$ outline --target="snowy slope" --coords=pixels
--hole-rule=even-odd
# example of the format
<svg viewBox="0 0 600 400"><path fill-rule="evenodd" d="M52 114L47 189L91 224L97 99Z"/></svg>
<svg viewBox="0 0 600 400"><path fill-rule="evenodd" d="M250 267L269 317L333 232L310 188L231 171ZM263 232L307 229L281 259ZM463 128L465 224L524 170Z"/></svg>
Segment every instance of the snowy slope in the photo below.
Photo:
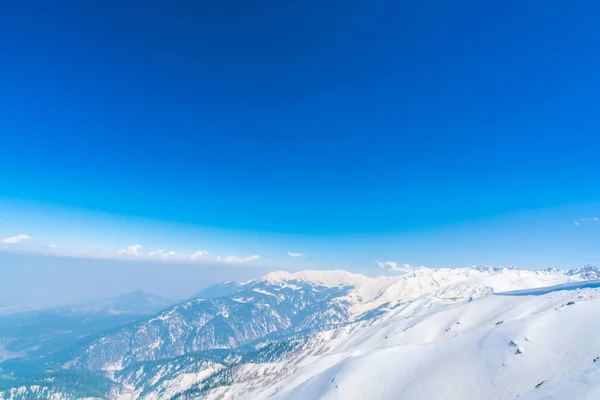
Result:
<svg viewBox="0 0 600 400"><path fill-rule="evenodd" d="M404 304L375 321L367 321L317 335L311 348L271 369L271 373L215 390L209 398L304 399L368 399L445 400L498 400L522 398L533 400L597 399L600 381L594 381L600 376L594 360L600 353L600 290L595 282L582 289L573 289L573 285L556 286L549 290L502 295L488 295L475 299L465 296L447 298L435 292ZM511 289L535 284L540 279L548 284L556 279L540 275L505 272L472 279L473 285L451 285L441 292L470 294L473 287L502 287ZM248 366L244 376L249 376L260 366Z"/></svg>
<svg viewBox="0 0 600 400"><path fill-rule="evenodd" d="M545 383L536 390L531 391L519 399L525 400L595 400L600 399L600 363L597 362L592 365L587 366L553 382L549 382Z"/></svg>
<svg viewBox="0 0 600 400"><path fill-rule="evenodd" d="M304 372L306 380L294 383L289 388L284 384L275 399L302 399L311 398L334 399L391 399L401 393L403 399L501 399L512 398L532 390L541 382L554 380L585 365L589 365L600 351L600 340L592 333L600 330L600 308L597 300L560 310L554 310L577 298L577 294L567 293L553 297L548 295L526 300L514 297L487 297L441 313L442 305L434 301L432 313L417 320L383 328L388 340L379 329L337 344L334 357L338 358L341 352L349 357L314 375L306 368ZM496 326L494 321L504 323Z"/></svg>

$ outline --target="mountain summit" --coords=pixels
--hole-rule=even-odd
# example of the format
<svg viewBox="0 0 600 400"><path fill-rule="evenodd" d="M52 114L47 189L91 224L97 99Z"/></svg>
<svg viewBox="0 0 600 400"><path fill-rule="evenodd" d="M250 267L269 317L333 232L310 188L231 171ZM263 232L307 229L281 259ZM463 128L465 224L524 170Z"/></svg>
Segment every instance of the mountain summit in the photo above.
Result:
<svg viewBox="0 0 600 400"><path fill-rule="evenodd" d="M572 269L566 272L566 275L571 276L577 277L583 280L595 280L600 279L600 271L597 267L588 264L581 268L576 269Z"/></svg>

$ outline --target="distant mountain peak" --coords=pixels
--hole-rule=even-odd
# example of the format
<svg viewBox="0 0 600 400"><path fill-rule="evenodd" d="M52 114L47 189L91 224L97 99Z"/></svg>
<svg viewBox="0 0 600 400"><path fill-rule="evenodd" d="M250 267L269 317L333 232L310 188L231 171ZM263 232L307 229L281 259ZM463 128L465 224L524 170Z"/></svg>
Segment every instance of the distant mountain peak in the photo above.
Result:
<svg viewBox="0 0 600 400"><path fill-rule="evenodd" d="M272 272L257 280L263 282L278 283L292 281L302 281L310 284L327 287L350 286L365 282L369 279L365 275L352 273L342 270L306 270L298 272L292 273L284 271L278 271Z"/></svg>
<svg viewBox="0 0 600 400"><path fill-rule="evenodd" d="M206 299L223 297L235 293L242 284L237 282L231 281L224 281L222 282L208 287L193 295L191 298L202 298Z"/></svg>
<svg viewBox="0 0 600 400"><path fill-rule="evenodd" d="M572 269L566 272L566 276L577 276L583 280L595 280L600 279L600 270L596 267L592 265L588 264L580 268Z"/></svg>
<svg viewBox="0 0 600 400"><path fill-rule="evenodd" d="M122 299L120 298L131 298L135 297L136 298L160 298L159 296L149 293L143 291L139 289L133 291L122 294L115 296L108 300Z"/></svg>
<svg viewBox="0 0 600 400"><path fill-rule="evenodd" d="M274 271L276 272L271 272L258 279L258 281L274 282L274 283L294 280L298 280L294 276L294 274L286 271Z"/></svg>
<svg viewBox="0 0 600 400"><path fill-rule="evenodd" d="M478 265L480 266L475 266L469 267L473 270L475 270L481 272L493 273L502 271L502 268L499 268L488 265ZM510 270L517 270L518 268L514 266L511 266L506 269Z"/></svg>

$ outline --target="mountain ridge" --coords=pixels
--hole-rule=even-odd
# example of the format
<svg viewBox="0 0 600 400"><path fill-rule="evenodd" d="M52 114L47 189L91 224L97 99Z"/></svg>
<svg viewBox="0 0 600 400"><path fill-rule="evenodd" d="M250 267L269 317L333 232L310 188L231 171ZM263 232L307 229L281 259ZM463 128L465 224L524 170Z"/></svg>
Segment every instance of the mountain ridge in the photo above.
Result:
<svg viewBox="0 0 600 400"><path fill-rule="evenodd" d="M311 270L292 273L277 271L243 283L225 282L227 289L236 288L219 297L205 299L197 298L170 307L152 317L124 327L118 332L102 336L73 358L74 365L103 370L118 370L134 362L148 361L180 356L192 352L223 348L235 348L261 338L274 335L291 335L302 331L309 333L375 316L406 302L434 293L447 298L470 298L496 292L556 285L580 279L579 275L562 271L522 270L512 268L469 267L461 269L438 269L416 268L404 274L371 278L341 270L325 271Z"/></svg>
<svg viewBox="0 0 600 400"><path fill-rule="evenodd" d="M391 332L383 328L391 324L403 330L414 328L414 322L426 318L416 333L404 337L414 345L438 341L454 332L497 324L508 323L515 318L502 309L503 300L491 301L494 297L516 299L513 307L516 312L531 296L552 297L554 293L594 291L595 267L590 266L569 270L529 270L476 266L456 269L403 268L399 273L372 277L341 270L324 271L312 270L293 272L278 271L244 282L226 281L203 290L207 298L194 298L171 305L161 311L89 338L71 349L46 357L41 370L50 371L47 380L62 370L76 375L80 371L107 377L112 381L114 398L137 399L176 398L184 394L201 398L224 395L236 398L253 398L253 393L262 393L274 384L293 376L301 359L316 360L331 350L339 338L347 338L346 348L362 352L362 346L378 339L377 346L387 347ZM476 323L454 315L460 310L499 303L498 314L491 314ZM440 330L438 319L443 317L446 326ZM135 292L130 296L144 298L145 294ZM370 339L364 332L379 332ZM521 296L513 291L524 291Z"/></svg>

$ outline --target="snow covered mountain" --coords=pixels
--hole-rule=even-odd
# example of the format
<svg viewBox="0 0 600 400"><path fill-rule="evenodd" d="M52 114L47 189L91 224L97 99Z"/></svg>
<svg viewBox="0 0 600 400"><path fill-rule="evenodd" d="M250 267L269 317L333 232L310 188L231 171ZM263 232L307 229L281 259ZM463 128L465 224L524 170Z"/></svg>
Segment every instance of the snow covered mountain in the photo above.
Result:
<svg viewBox="0 0 600 400"><path fill-rule="evenodd" d="M197 293L190 298L202 298L206 299L222 297L235 293L241 285L240 283L232 281L225 281L215 285L207 288Z"/></svg>
<svg viewBox="0 0 600 400"><path fill-rule="evenodd" d="M596 280L600 279L600 270L594 266L590 265L585 265L584 267L570 270L566 272L568 276L575 276L580 279L587 280Z"/></svg>
<svg viewBox="0 0 600 400"><path fill-rule="evenodd" d="M258 279L237 285L237 289L220 297L205 299L193 299L164 310L151 318L128 325L98 338L73 355L72 365L95 370L119 370L133 363L176 357L198 351L236 348L260 339L273 339L319 331L363 319L369 319L386 312L404 302L413 300L434 292L439 296L453 298L478 296L496 291L544 286L566 282L577 277L551 271L496 270L489 268L443 269L433 270L422 267L404 275L372 278L343 271L304 271L293 274L285 272L275 272Z"/></svg>
<svg viewBox="0 0 600 400"><path fill-rule="evenodd" d="M181 356L193 352L218 349L233 349L259 339L310 332L341 325L349 320L347 304L335 301L351 289L343 284L327 286L319 282L294 279L283 280L275 273L240 285L236 291L223 297L193 299L166 309L151 318L128 325L100 337L75 352L73 356L72 365L95 370L119 370L137 362L151 361Z"/></svg>
<svg viewBox="0 0 600 400"><path fill-rule="evenodd" d="M600 282L585 288L556 286L550 290L515 293L503 296L492 295L473 300L451 300L428 296L394 310L376 323L366 326L347 327L317 335L310 353L299 362L292 359L271 368L268 375L253 379L256 391L249 390L248 382L241 381L213 392L209 398L216 398L293 399L392 399L515 399L519 397L534 399L597 399L594 395L600 388L600 381L591 382L584 377L597 376L600 340L595 333L600 329ZM573 397L566 387L574 388L576 382L586 382L578 390L582 397ZM544 397L561 390L563 394ZM246 366L254 370L258 366Z"/></svg>
<svg viewBox="0 0 600 400"><path fill-rule="evenodd" d="M207 399L383 399L397 398L418 400L515 399L590 400L599 398L600 380L592 380L600 375L600 338L595 334L600 328L600 281L583 281L575 273L512 271L503 270L471 281L474 285L463 284L427 294L406 303L374 320L364 321L314 335L303 351L277 363L242 366L229 385L213 390ZM555 280L564 280L559 276L576 277L578 281L549 287L492 294L479 291L477 299L468 295L484 281L507 289L506 279L522 287L537 280L536 274ZM465 296L443 296L438 294L452 292L460 286Z"/></svg>
<svg viewBox="0 0 600 400"><path fill-rule="evenodd" d="M532 395L555 386L558 392L592 374L589 357L600 350L600 339L595 339L600 311L600 291L595 267L586 267L570 271L548 270L538 271L509 268L474 267L455 269L409 268L394 276L368 277L343 271L304 271L296 273L275 272L244 283L226 282L203 291L205 298L192 299L165 309L157 314L98 335L69 350L38 360L42 373L35 382L55 394L57 388L44 382L65 382L65 374L83 374L83 381L100 382L108 398L133 399L205 398L212 399L250 399L257 398L294 399L385 399L401 397L405 399L514 399L518 395ZM0 387L0 398L19 398L8 394L20 388L26 392L32 388L14 379ZM79 398L66 390L67 384L60 387L65 398ZM0 373L9 371L1 363Z"/></svg>

